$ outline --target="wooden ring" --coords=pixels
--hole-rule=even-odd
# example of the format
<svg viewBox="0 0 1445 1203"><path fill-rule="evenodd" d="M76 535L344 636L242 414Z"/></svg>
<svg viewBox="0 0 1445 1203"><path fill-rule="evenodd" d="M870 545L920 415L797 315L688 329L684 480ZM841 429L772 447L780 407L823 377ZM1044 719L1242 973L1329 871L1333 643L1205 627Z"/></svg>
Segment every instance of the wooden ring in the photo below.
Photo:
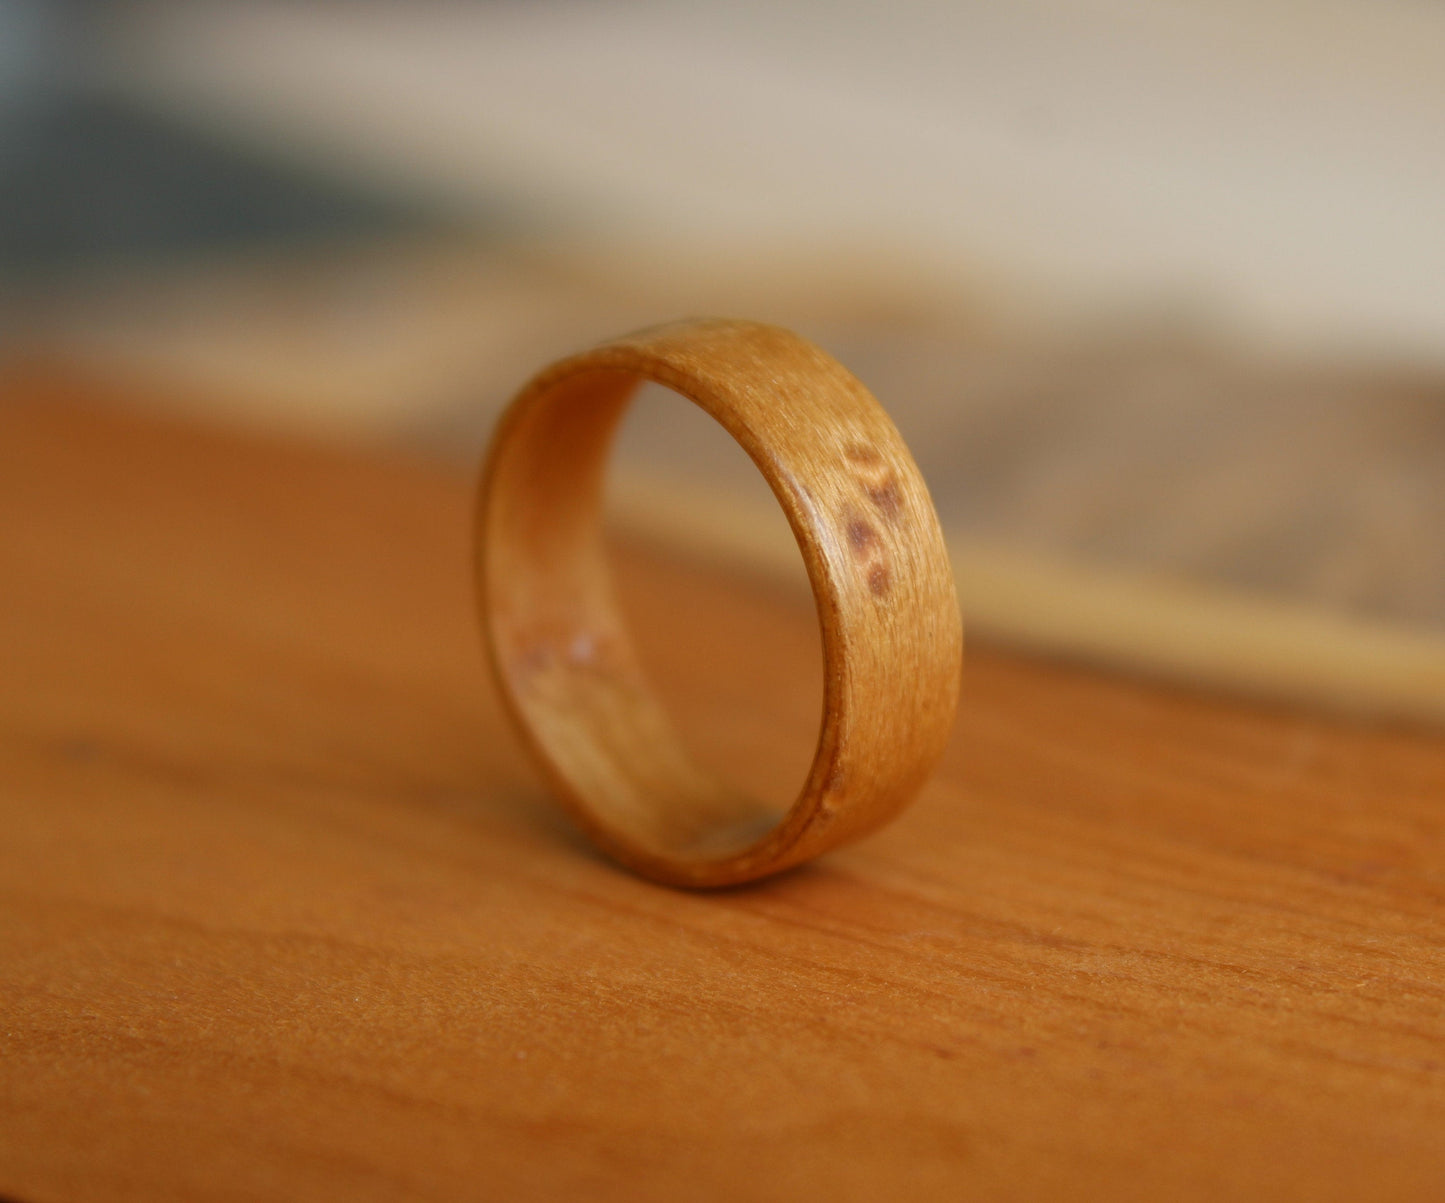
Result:
<svg viewBox="0 0 1445 1203"><path fill-rule="evenodd" d="M866 388L830 356L787 330L749 322L710 320L657 326L550 365L523 388L498 423L484 467L478 511L478 594L490 659L512 716L566 806L601 848L642 875L677 886L708 887L745 882L793 866L885 824L916 794L945 746L955 713L961 668L962 630L945 544L926 486L896 427ZM825 673L824 710L815 758L798 798L785 815L715 779L692 760L644 677L614 599L601 532L604 474L613 432L641 381L654 381L693 401L722 425L750 455L781 503L802 552L821 623Z"/></svg>

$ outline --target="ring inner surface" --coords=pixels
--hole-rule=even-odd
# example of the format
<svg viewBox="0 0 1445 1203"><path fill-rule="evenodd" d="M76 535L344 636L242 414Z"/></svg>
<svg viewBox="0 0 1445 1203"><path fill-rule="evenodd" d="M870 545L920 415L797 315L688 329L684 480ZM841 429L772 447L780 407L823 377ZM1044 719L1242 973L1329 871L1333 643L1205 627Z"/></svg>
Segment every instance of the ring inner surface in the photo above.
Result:
<svg viewBox="0 0 1445 1203"><path fill-rule="evenodd" d="M711 861L729 858L757 843L775 827L784 812L720 781L695 763L642 670L618 606L605 549L602 521L606 467L614 434L640 381L631 373L594 369L563 378L513 414L500 458L492 464L486 532L486 583L496 654L516 705L575 809L644 852L671 858Z"/></svg>

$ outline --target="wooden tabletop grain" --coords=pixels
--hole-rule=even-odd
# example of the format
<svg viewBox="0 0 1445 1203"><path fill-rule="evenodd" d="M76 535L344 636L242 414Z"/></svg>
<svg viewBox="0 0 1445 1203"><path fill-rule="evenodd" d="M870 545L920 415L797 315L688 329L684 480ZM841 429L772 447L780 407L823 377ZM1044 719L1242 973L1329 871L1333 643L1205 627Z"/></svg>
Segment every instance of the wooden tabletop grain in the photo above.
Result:
<svg viewBox="0 0 1445 1203"><path fill-rule="evenodd" d="M469 482L426 465L245 439L89 407L57 384L13 380L0 410L0 1193L19 1200L466 1199L1438 1199L1445 1196L1445 743L1437 736L1245 706L973 648L959 725L941 771L911 812L870 841L757 887L690 895L645 883L600 860L560 817L503 724L478 649L468 567ZM619 553L624 584L656 673L702 753L750 786L785 792L807 761L817 720L817 638L806 606L688 560L632 546Z"/></svg>

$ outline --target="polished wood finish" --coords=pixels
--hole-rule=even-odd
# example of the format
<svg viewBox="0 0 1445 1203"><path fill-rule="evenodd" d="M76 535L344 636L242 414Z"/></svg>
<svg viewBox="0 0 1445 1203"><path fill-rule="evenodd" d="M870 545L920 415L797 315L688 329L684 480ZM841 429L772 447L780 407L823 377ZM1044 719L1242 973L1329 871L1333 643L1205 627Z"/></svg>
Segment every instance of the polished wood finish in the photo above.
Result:
<svg viewBox="0 0 1445 1203"><path fill-rule="evenodd" d="M477 525L478 591L490 658L517 726L578 823L612 856L654 880L694 887L732 886L789 868L883 826L912 800L951 736L959 690L962 632L946 547L925 483L895 427L867 389L830 356L788 330L752 322L702 319L659 326L601 345L552 365L526 385L497 425L483 474ZM663 384L713 417L742 445L774 491L800 548L816 603L824 652L822 714L815 758L787 813L697 766L645 676L615 598L603 535L604 488L613 435L640 382Z"/></svg>
<svg viewBox="0 0 1445 1203"><path fill-rule="evenodd" d="M560 816L506 727L483 667L468 576L470 483L423 466L272 445L68 407L35 383L0 408L0 1193L24 1201L422 1199L1439 1199L1445 1186L1445 752L1437 737L1257 708L974 649L955 739L914 808L869 840L756 886L696 895L653 886L597 857ZM810 608L683 560L632 550L622 557L624 597L663 691L705 761L732 765L759 789L789 782L815 734L816 626Z"/></svg>

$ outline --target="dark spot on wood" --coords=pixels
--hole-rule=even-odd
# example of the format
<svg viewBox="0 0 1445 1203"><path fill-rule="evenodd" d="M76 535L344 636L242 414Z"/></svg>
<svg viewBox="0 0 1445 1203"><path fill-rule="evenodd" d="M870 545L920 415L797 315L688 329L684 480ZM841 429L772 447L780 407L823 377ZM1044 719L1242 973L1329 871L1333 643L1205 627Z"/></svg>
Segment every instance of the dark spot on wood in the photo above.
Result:
<svg viewBox="0 0 1445 1203"><path fill-rule="evenodd" d="M891 521L897 518L902 506L901 493L896 479L890 475L879 483L866 486L866 492L872 502L885 517Z"/></svg>
<svg viewBox="0 0 1445 1203"><path fill-rule="evenodd" d="M891 574L887 566L883 564L876 564L868 574L868 581L869 589L875 597L881 597L887 594L891 586Z"/></svg>
<svg viewBox="0 0 1445 1203"><path fill-rule="evenodd" d="M865 444L852 444L845 449L844 454L847 459L857 464L876 465L882 463L882 457L876 449Z"/></svg>
<svg viewBox="0 0 1445 1203"><path fill-rule="evenodd" d="M877 532L869 523L860 518L855 518L848 523L847 530L847 536L850 545L856 553L861 553L875 546L878 542Z"/></svg>
<svg viewBox="0 0 1445 1203"><path fill-rule="evenodd" d="M903 499L901 490L895 471L875 448L862 444L852 444L844 450L845 457L854 465L854 474L863 491L878 511L890 522L896 519L901 511Z"/></svg>

